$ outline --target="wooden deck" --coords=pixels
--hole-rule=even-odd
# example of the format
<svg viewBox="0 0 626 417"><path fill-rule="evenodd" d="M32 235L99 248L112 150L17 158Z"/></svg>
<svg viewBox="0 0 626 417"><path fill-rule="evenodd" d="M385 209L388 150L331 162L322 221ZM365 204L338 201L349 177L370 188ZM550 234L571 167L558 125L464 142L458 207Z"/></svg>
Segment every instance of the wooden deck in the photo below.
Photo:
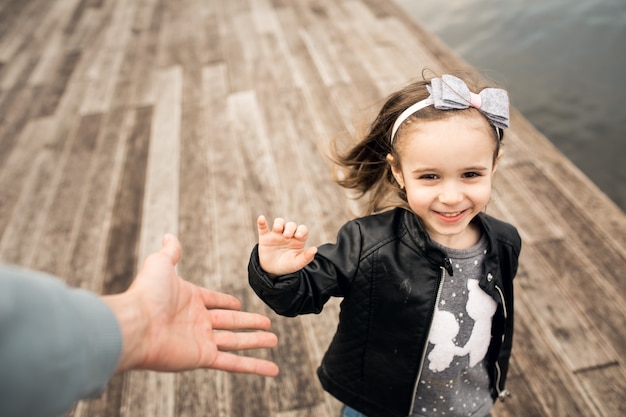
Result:
<svg viewBox="0 0 626 417"><path fill-rule="evenodd" d="M255 239L256 215L283 216L308 224L313 245L333 240L340 225L348 219L345 194L330 180L329 165L320 152L332 137L354 131L376 111L381 99L428 67L440 73L466 64L404 13L390 0L0 0L0 260L52 272L72 284L107 294L125 289L145 255L157 247L165 231L176 233L184 244L180 275L197 283L237 295L247 310L270 313L247 286L246 263ZM524 240L516 299L516 338L508 387L513 397L495 408L493 416L626 416L626 216L518 113L514 112L490 212L518 226ZM257 352L278 362L283 372L275 379L201 371L173 374L134 372L114 377L103 396L77 404L71 416L338 417L340 404L322 391L314 372L334 330L338 305L334 300L321 315L287 319L270 314L282 343L275 350Z"/></svg>

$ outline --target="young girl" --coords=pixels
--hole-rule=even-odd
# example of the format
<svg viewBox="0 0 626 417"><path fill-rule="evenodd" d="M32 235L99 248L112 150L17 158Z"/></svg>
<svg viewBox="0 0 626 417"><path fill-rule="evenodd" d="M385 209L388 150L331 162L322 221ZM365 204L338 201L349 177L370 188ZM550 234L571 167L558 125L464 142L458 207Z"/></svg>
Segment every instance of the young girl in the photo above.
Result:
<svg viewBox="0 0 626 417"><path fill-rule="evenodd" d="M369 196L368 215L348 222L339 231L336 243L304 249L308 232L306 226L276 218L271 228L263 216L258 219L259 244L253 250L249 266L249 282L260 298L279 314L287 316L320 312L330 297L343 297L338 328L317 372L323 388L345 404L343 416L393 417L422 416L487 416L496 398L506 396L505 385L513 333L513 279L517 271L521 240L515 228L484 213L490 198L492 182L500 156L503 131L508 125L508 95L503 89L469 87L459 78L445 74L440 78L412 83L389 97L363 140L337 160L345 173L339 184Z"/></svg>

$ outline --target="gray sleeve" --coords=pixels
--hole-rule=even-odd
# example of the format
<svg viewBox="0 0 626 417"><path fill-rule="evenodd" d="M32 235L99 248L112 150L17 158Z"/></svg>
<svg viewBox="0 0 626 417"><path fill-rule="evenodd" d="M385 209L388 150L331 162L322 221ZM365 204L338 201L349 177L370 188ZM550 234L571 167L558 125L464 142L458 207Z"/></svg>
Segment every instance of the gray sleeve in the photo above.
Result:
<svg viewBox="0 0 626 417"><path fill-rule="evenodd" d="M121 354L122 340L119 325L112 311L97 295L80 289L72 289L56 278L42 273L0 265L0 416L55 417L68 410L76 400L98 394L104 390L116 367Z"/></svg>

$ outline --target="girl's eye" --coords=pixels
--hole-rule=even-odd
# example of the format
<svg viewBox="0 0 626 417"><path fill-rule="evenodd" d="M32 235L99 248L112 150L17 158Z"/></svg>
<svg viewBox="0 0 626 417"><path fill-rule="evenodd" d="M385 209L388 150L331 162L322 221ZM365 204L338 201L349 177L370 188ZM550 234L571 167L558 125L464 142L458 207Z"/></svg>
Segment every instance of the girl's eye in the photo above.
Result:
<svg viewBox="0 0 626 417"><path fill-rule="evenodd" d="M467 172L463 174L463 178L464 178L470 179L479 177L482 175L478 172Z"/></svg>
<svg viewBox="0 0 626 417"><path fill-rule="evenodd" d="M438 179L438 176L435 174L422 174L424 175L420 175L419 178L421 180L434 180Z"/></svg>

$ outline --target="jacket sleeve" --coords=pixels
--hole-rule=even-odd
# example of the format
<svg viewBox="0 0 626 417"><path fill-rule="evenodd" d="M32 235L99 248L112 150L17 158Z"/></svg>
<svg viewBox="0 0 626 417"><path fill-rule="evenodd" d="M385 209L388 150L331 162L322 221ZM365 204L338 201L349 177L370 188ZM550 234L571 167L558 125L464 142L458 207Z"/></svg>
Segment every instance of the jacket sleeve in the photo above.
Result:
<svg viewBox="0 0 626 417"><path fill-rule="evenodd" d="M271 308L278 314L291 317L301 314L320 313L325 303L333 296L344 296L356 274L361 253L362 243L360 229L357 223L353 221L343 226L339 232L336 244L327 244L320 246L314 260L303 269L292 274L275 277L271 277L261 268L258 255L258 244L253 248L248 267L249 283L257 295Z"/></svg>
<svg viewBox="0 0 626 417"><path fill-rule="evenodd" d="M97 295L84 290L68 288L62 281L46 274L0 265L0 415L4 417L21 416L57 416L68 410L75 401L100 393L105 387L115 370L121 354L122 338L118 323L113 313Z"/></svg>

